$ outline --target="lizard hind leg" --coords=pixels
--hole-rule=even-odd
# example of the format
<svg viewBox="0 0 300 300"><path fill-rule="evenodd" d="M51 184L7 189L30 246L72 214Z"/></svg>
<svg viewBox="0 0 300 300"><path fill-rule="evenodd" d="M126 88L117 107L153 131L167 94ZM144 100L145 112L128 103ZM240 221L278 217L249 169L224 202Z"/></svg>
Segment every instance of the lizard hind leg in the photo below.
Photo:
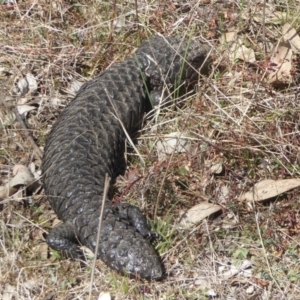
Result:
<svg viewBox="0 0 300 300"><path fill-rule="evenodd" d="M127 221L129 221L130 225L134 227L136 231L140 233L143 237L152 241L156 240L160 237L157 233L153 232L148 224L146 219L141 210L136 206L126 203L120 203L115 206L118 212L118 215L123 219Z"/></svg>
<svg viewBox="0 0 300 300"><path fill-rule="evenodd" d="M49 246L53 249L60 252L68 258L77 259L83 259L84 255L82 251L79 246L78 240L75 233L74 228L72 224L68 222L63 222L54 227L49 233L46 237L46 241Z"/></svg>

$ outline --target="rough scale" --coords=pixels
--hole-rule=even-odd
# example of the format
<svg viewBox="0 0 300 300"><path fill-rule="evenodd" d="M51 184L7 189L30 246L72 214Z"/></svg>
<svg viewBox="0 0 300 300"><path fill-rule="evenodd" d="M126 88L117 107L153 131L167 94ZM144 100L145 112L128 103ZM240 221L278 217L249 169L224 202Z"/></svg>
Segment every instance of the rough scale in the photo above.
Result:
<svg viewBox="0 0 300 300"><path fill-rule="evenodd" d="M166 92L161 92L167 87L168 93L185 81L184 87L190 86L197 81L200 67L207 64L206 59L210 48L202 43L159 36L151 39L144 41L133 56L120 63L116 63L94 79L85 83L76 96L61 114L53 127L46 143L43 160L44 188L51 205L62 223L51 230L46 240L49 246L59 251L64 251L69 257L78 258L83 256L78 244L83 244L95 252L97 231L104 187L105 172L109 174L113 181L124 169L125 134L121 122L131 137L139 130L147 102L150 98L155 105ZM147 224L146 219L138 207L124 203L114 205L107 199L105 206L99 249L97 256L113 269L125 274L142 278L160 280L163 276L163 268L159 257L151 244L151 240L155 235Z"/></svg>

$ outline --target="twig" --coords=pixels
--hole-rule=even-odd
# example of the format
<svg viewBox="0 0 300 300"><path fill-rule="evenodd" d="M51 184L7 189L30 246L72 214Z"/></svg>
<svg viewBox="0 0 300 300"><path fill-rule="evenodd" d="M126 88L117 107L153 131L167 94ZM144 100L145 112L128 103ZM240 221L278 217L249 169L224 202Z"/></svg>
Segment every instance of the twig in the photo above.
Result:
<svg viewBox="0 0 300 300"><path fill-rule="evenodd" d="M36 144L30 132L26 126L19 113L17 107L15 109L15 115L18 122L23 130L21 131L20 131L22 136L23 134L29 141L33 148L37 159L41 162L43 154L39 147Z"/></svg>
<svg viewBox="0 0 300 300"><path fill-rule="evenodd" d="M266 0L264 0L263 6L263 10L262 25L262 33L263 37L264 57L266 57L267 50L266 39L266 29L265 25L266 11Z"/></svg>
<svg viewBox="0 0 300 300"><path fill-rule="evenodd" d="M96 242L96 246L95 250L93 263L92 268L91 278L90 283L89 295L88 299L90 300L92 296L92 287L94 279L94 275L96 266L97 257L99 246L100 238L100 234L103 216L103 214L107 193L109 189L109 184L111 179L106 172L105 177L104 190L103 195L101 209L99 220L98 227Z"/></svg>
<svg viewBox="0 0 300 300"><path fill-rule="evenodd" d="M258 213L255 213L255 218L257 229L257 230L259 237L263 252L266 263L270 274L270 276L273 280L279 291L281 291L281 288L276 279L274 278L273 273L271 269L271 267L268 259L267 254L262 237L260 228L259 226Z"/></svg>
<svg viewBox="0 0 300 300"><path fill-rule="evenodd" d="M48 234L48 232L40 226L40 225L33 222L27 218L25 217L21 214L20 214L16 211L14 211L14 215L15 214L20 218L24 220L30 224L34 227L39 229L39 230L44 231L42 232Z"/></svg>

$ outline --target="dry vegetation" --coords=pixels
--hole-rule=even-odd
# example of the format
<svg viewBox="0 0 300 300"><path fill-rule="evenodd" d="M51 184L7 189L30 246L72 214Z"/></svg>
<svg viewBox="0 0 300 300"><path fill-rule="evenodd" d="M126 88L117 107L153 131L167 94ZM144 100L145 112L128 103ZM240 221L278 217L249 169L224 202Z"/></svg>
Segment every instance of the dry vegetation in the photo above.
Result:
<svg viewBox="0 0 300 300"><path fill-rule="evenodd" d="M116 61L120 61L129 55L142 40L156 34L179 36L204 40L212 46L213 65L210 76L199 80L196 93L180 100L183 105L167 107L154 120L148 120L139 137L138 149L145 161L144 167L134 153L130 153L128 171L117 183L115 197L139 205L153 222L153 226L162 237L156 246L164 261L169 276L162 282L145 282L120 276L98 261L93 285L92 299L97 299L101 292L107 292L115 299L299 299L300 287L300 189L296 188L264 202L248 203L238 201L238 196L263 179L287 179L300 177L300 116L297 51L294 51L289 79L278 86L271 85L267 74L273 67L271 56L273 47L282 39L282 27L287 21L297 30L300 25L300 4L298 0L278 1L166 1L127 1L34 1L1 0L0 5L0 173L0 185L5 185L14 175L16 165L28 166L37 179L40 174L41 161L38 148L42 150L48 133L63 107L69 102L77 84L94 76ZM41 189L22 187L15 196L3 198L0 203L0 299L88 299L92 263L66 260L46 247L43 236L57 221ZM204 201L218 204L223 208L220 213L187 230L178 228L178 219L180 212ZM188 136L191 144L190 152L170 155L159 161L155 145L158 138L170 132L182 132ZM231 44L223 40L224 33L234 32L255 55L255 61L233 59ZM221 172L211 172L215 166L221 166ZM21 120L17 118L15 109L18 104ZM20 112L21 103L30 107ZM32 142L25 132L30 132L33 138Z"/></svg>

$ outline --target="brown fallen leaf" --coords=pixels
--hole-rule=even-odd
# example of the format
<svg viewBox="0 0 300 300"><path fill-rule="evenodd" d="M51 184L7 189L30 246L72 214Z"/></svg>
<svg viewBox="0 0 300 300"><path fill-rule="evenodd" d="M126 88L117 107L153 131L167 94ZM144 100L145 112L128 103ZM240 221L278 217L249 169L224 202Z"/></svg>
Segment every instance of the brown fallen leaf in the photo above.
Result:
<svg viewBox="0 0 300 300"><path fill-rule="evenodd" d="M98 300L111 300L111 296L109 292L101 292L98 298Z"/></svg>
<svg viewBox="0 0 300 300"><path fill-rule="evenodd" d="M16 287L12 286L7 283L6 283L3 288L2 294L3 300L9 300L16 299L17 295L18 294L17 291Z"/></svg>
<svg viewBox="0 0 300 300"><path fill-rule="evenodd" d="M181 153L185 152L190 151L190 142L185 133L178 132L175 132L168 134L160 138L156 145L157 147L157 151L159 160L163 159L167 156L173 153Z"/></svg>
<svg viewBox="0 0 300 300"><path fill-rule="evenodd" d="M229 52L229 57L233 60L239 59L244 61L247 62L252 63L256 61L254 50L250 48L247 48L243 43L242 39L238 37L238 36L237 32L233 31L234 32L228 32L223 35L221 39L221 43L224 44L228 44L230 45Z"/></svg>
<svg viewBox="0 0 300 300"><path fill-rule="evenodd" d="M286 42L288 43L280 43L274 47L270 61L268 65L267 72L268 70L269 74L267 78L268 83L275 84L287 84L292 82L291 70L292 68L292 58L293 52L290 43Z"/></svg>
<svg viewBox="0 0 300 300"><path fill-rule="evenodd" d="M224 168L224 166L222 162L219 162L215 164L210 168L210 173L212 174L219 175L223 172Z"/></svg>
<svg viewBox="0 0 300 300"><path fill-rule="evenodd" d="M289 42L293 51L300 51L300 38L295 29L288 23L285 23L282 29L283 38L285 42Z"/></svg>
<svg viewBox="0 0 300 300"><path fill-rule="evenodd" d="M212 203L206 202L204 202L194 206L187 211L182 213L180 217L179 224L181 226L185 228L190 228L200 223L200 221L211 215L216 212L220 211L221 210L221 206Z"/></svg>
<svg viewBox="0 0 300 300"><path fill-rule="evenodd" d="M20 115L24 118L26 117L27 113L31 111L36 109L36 107L35 106L23 105L18 105L17 108Z"/></svg>
<svg viewBox="0 0 300 300"><path fill-rule="evenodd" d="M270 283L270 282L257 277L252 276L250 279L250 282L254 283L262 287L265 287L269 285Z"/></svg>
<svg viewBox="0 0 300 300"><path fill-rule="evenodd" d="M250 191L247 192L242 194L238 199L240 201L261 201L269 199L277 196L285 192L298 187L300 186L300 178L295 179L272 180L270 179L263 180L255 184Z"/></svg>
<svg viewBox="0 0 300 300"><path fill-rule="evenodd" d="M27 167L23 165L16 165L13 170L13 173L14 177L7 183L3 186L0 186L0 199L2 199L8 197L12 195L18 191L20 187L24 186L28 186L36 182L35 178L34 177Z"/></svg>
<svg viewBox="0 0 300 300"><path fill-rule="evenodd" d="M233 31L231 32L227 32L222 36L221 41L223 43L227 43L234 42L236 41L238 37L237 35L237 31Z"/></svg>
<svg viewBox="0 0 300 300"><path fill-rule="evenodd" d="M234 54L234 58L242 60L246 62L253 63L256 61L254 50L250 48L248 48L244 45L240 45L237 49L233 44L232 49L236 50L235 51Z"/></svg>
<svg viewBox="0 0 300 300"><path fill-rule="evenodd" d="M263 14L261 13L257 13L253 15L253 20L258 23L261 24L264 20L265 24L282 24L282 20L286 20L287 18L287 12L275 11L266 7ZM248 21L249 19L249 15L250 11L246 10L241 14L241 18ZM250 6L249 9L251 8Z"/></svg>
<svg viewBox="0 0 300 300"><path fill-rule="evenodd" d="M221 278L227 280L232 277L238 275L242 277L248 278L252 276L252 270L251 270L253 263L249 260L244 260L241 265L242 266L237 267L233 265L227 266L229 267L221 266L219 269L219 275L218 273L219 278Z"/></svg>
<svg viewBox="0 0 300 300"><path fill-rule="evenodd" d="M33 93L37 90L38 86L36 78L30 73L26 73L28 74L23 75L23 77L19 77L15 78L15 84L13 88L12 89L12 93L20 96L23 97L28 94L32 94Z"/></svg>

